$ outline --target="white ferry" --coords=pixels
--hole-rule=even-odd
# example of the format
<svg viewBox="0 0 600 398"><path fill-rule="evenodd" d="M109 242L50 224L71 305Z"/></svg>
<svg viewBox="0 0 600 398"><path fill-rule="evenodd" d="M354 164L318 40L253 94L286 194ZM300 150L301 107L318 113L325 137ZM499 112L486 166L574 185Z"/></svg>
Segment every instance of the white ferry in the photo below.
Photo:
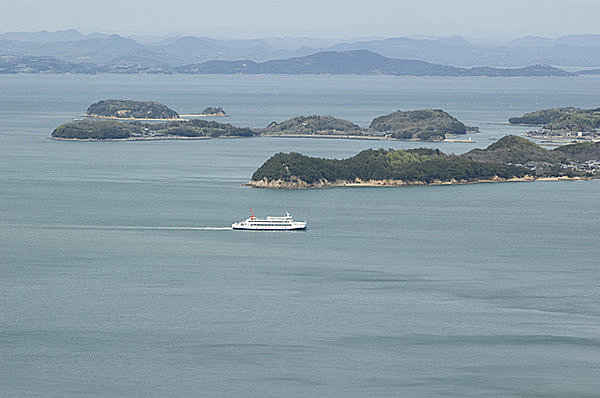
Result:
<svg viewBox="0 0 600 398"><path fill-rule="evenodd" d="M287 230L302 230L306 229L307 221L294 221L291 215L287 211L285 216L281 217L269 216L265 219L256 218L252 210L251 211L251 217L243 221L232 224L232 229L237 230L268 230L272 231Z"/></svg>

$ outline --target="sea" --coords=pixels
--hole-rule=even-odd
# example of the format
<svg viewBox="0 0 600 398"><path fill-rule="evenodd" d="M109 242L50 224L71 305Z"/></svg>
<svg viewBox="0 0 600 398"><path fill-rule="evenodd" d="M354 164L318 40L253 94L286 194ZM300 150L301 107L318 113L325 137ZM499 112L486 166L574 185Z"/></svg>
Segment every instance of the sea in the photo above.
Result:
<svg viewBox="0 0 600 398"><path fill-rule="evenodd" d="M368 148L434 147L454 154L488 146L506 134L523 134L528 128L507 125L508 117L557 106L599 107L600 77L511 78L350 76L134 75L0 75L0 397L598 397L600 392L600 180L498 183L444 186L335 188L300 190L266 190L243 186L262 163L277 152L298 152L312 156L344 158ZM374 117L400 109L440 108L481 131L468 143L436 143L296 138L254 138L140 142L62 142L48 139L54 127L80 117L91 103L112 98L159 101L181 113L198 112L209 106L222 106L230 116L213 120L258 128L299 115L334 115L366 127ZM257 216L290 214L309 223L304 232L250 232L230 230L231 223L247 218L251 208Z"/></svg>

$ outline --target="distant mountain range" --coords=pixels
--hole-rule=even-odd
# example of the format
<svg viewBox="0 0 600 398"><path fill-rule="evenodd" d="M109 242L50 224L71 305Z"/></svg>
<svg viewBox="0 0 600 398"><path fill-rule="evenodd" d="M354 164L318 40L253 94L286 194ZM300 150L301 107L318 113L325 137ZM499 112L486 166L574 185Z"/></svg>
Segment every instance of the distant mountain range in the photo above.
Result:
<svg viewBox="0 0 600 398"><path fill-rule="evenodd" d="M370 75L423 76L569 76L573 74L551 66L537 65L520 68L504 68L482 67L466 68L449 66L419 61L388 58L367 50L356 50L342 52L326 51L307 56L268 61L258 63L250 60L228 61L212 61L175 67L171 67L164 64L112 64L98 67L94 64L66 62L49 57L28 57L0 56L0 73L149 73L170 74L174 73L187 74L343 74Z"/></svg>
<svg viewBox="0 0 600 398"><path fill-rule="evenodd" d="M53 32L12 32L0 34L0 55L27 56L49 56L63 61L77 63L93 63L100 66L112 65L179 66L214 60L235 60L246 59L258 62L310 55L323 51L335 51L368 50L390 58L410 59L446 65L469 67L482 66L507 67L520 67L537 64L560 66L600 67L600 35L579 35L565 36L554 39L528 36L501 44L474 44L461 37L439 38L410 38L406 37L350 41L303 38L276 38L233 40L191 37L155 38L154 42L98 33L84 35L75 29Z"/></svg>
<svg viewBox="0 0 600 398"><path fill-rule="evenodd" d="M347 42L306 38L295 38L232 40L190 37L169 38L142 43L131 38L95 33L85 35L75 30L52 32L13 32L0 34L0 73L33 73L37 72L68 73L284 73L288 74L327 73L458 76L494 76L567 75L564 71L544 65L578 66L597 69L583 74L597 73L600 66L600 35L580 35L557 38L525 37L500 45L488 45L474 44L461 37L433 39L393 38Z"/></svg>
<svg viewBox="0 0 600 398"><path fill-rule="evenodd" d="M388 58L367 50L356 50L339 52L330 51L322 52L307 56L257 63L253 61L211 61L174 68L177 73L208 74L212 73L233 74L349 74L366 75L373 74L407 76L566 76L571 74L563 70L548 66L532 66L521 68L494 68L490 67L464 68L436 64L420 61Z"/></svg>
<svg viewBox="0 0 600 398"><path fill-rule="evenodd" d="M46 31L28 32L8 32L0 35L0 40L15 40L20 41L43 42L70 41L75 41L94 38L105 37L110 36L106 34L96 33L85 35L74 29L70 29L66 30L61 30L53 32Z"/></svg>
<svg viewBox="0 0 600 398"><path fill-rule="evenodd" d="M600 66L600 35L579 35L562 37L557 39L526 37L512 41L502 45L475 45L460 37L444 39L425 39L419 40L408 38L394 38L338 44L331 47L330 50L341 51L364 49L372 51L388 57L410 59L417 59L437 63L459 66L482 66L515 67L535 64L590 67Z"/></svg>

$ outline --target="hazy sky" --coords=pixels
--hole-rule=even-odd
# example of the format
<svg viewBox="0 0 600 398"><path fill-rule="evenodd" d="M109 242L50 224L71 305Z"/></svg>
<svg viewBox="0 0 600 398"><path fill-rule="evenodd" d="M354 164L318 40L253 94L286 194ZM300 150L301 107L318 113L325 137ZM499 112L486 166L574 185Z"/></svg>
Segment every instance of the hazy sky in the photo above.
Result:
<svg viewBox="0 0 600 398"><path fill-rule="evenodd" d="M288 1L264 0L150 0L0 0L0 32L50 30L74 28L89 32L153 34L178 33L228 37L297 36L345 38L371 36L429 35L434 36L461 35L471 37L515 37L527 35L536 35L553 37L570 34L600 33L600 0L367 0L294 0Z"/></svg>

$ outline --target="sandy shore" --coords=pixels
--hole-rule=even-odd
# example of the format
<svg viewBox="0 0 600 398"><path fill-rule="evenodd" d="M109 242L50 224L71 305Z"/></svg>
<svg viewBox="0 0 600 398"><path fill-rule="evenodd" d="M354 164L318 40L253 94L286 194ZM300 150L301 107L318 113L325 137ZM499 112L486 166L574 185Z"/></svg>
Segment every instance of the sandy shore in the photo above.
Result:
<svg viewBox="0 0 600 398"><path fill-rule="evenodd" d="M262 137L291 138L317 138L340 139L370 140L389 141L402 141L425 142L442 142L465 143L475 143L476 141L465 139L446 139L439 141L431 141L415 139L406 139L386 137L382 136L364 135L321 134L284 134L264 133L259 135Z"/></svg>
<svg viewBox="0 0 600 398"><path fill-rule="evenodd" d="M576 143L593 142L600 142L600 138L595 137L591 138L575 136L562 136L543 135L529 134L525 134L526 138L533 139L542 141L542 144L555 144L560 145Z"/></svg>
<svg viewBox="0 0 600 398"><path fill-rule="evenodd" d="M131 117L127 118L124 117L106 116L91 114L84 114L83 117L98 119L114 120L135 121L174 121L181 120L179 117L175 118L135 118Z"/></svg>
<svg viewBox="0 0 600 398"><path fill-rule="evenodd" d="M185 118L204 117L226 117L229 115L225 114L180 114L179 117L181 118Z"/></svg>
<svg viewBox="0 0 600 398"><path fill-rule="evenodd" d="M447 142L470 143L476 142L469 140L454 140L432 141L426 141L415 139L402 139L378 136L360 135L335 135L331 134L327 135L295 134L260 134L253 137L282 138L306 138L339 139L369 140L380 141L402 141L425 142ZM139 137L123 139L78 139L56 138L52 137L51 139L59 140L76 141L138 141L155 140L178 139L202 139L211 137ZM87 117L110 120L139 121L182 121L185 119L148 119L132 118L100 117L85 115ZM245 137L214 137L217 138L247 138ZM192 117L192 115L179 115L182 117ZM193 115L196 116L203 116L201 115Z"/></svg>
<svg viewBox="0 0 600 398"><path fill-rule="evenodd" d="M440 142L445 142L462 143L475 143L476 141L469 139L460 139L452 138L448 138L443 140Z"/></svg>
<svg viewBox="0 0 600 398"><path fill-rule="evenodd" d="M541 177L534 179L537 181L577 181L590 180L594 178L590 177L578 177L580 176L572 177L564 176L561 176L557 177Z"/></svg>
<svg viewBox="0 0 600 398"><path fill-rule="evenodd" d="M530 175L519 178L511 178L507 179L496 177L491 179L471 180L456 180L444 181L436 180L430 183L419 181L408 181L388 179L382 180L373 180L363 181L359 179L352 181L341 180L332 182L325 180L310 184L298 179L295 181L285 181L281 180L269 181L265 179L257 181L250 181L244 185L258 188L281 189L300 189L319 188L342 187L375 187L398 186L414 186L437 185L460 185L482 183L517 182L550 181L570 181L591 180L591 177L569 177L565 176L557 177L544 177L536 178Z"/></svg>
<svg viewBox="0 0 600 398"><path fill-rule="evenodd" d="M107 139L88 139L72 138L50 137L51 140L62 141L90 142L107 142L130 141L151 141L174 140L207 140L212 138L210 137L194 137L172 136L162 136L160 137L131 137L127 138Z"/></svg>
<svg viewBox="0 0 600 398"><path fill-rule="evenodd" d="M260 134L260 137L290 138L321 138L346 139L369 140L398 140L398 139L386 137L377 136L359 135L343 135L325 134L321 135L313 134L269 134Z"/></svg>

